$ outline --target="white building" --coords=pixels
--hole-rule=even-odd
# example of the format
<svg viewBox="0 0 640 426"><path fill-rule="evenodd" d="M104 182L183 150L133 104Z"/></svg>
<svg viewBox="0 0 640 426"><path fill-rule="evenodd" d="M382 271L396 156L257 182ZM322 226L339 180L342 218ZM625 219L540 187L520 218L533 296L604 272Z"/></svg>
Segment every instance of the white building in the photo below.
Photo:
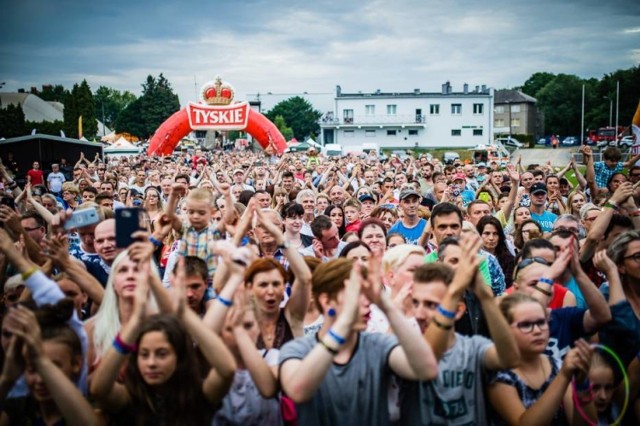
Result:
<svg viewBox="0 0 640 426"><path fill-rule="evenodd" d="M373 145L385 149L403 149L447 147L471 147L481 144L488 144L492 141L493 129L493 88L476 86L472 91L466 83L461 92L453 92L451 84L443 83L441 92L421 92L419 88L407 93L342 93L340 86L336 86L335 106L334 111L326 113L320 120L321 132L320 140L322 144L336 143L342 145L345 152L361 150L363 146L369 147Z"/></svg>

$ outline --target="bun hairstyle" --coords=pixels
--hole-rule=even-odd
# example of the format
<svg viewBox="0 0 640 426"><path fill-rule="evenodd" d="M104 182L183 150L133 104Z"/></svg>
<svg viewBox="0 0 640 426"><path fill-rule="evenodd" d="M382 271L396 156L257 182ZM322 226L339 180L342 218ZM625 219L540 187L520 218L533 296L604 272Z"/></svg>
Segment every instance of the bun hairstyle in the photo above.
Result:
<svg viewBox="0 0 640 426"><path fill-rule="evenodd" d="M73 356L82 356L82 348L80 339L77 334L67 323L73 315L75 307L72 299L65 298L60 300L57 304L52 304L44 305L35 311L36 318L40 327L42 339L44 341L52 341L63 344L69 347Z"/></svg>

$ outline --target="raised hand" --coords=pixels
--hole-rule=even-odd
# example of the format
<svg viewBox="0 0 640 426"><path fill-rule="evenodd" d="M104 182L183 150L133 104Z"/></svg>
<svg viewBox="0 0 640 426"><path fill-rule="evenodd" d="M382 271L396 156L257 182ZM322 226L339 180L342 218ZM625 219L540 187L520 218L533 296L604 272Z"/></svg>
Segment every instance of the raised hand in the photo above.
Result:
<svg viewBox="0 0 640 426"><path fill-rule="evenodd" d="M617 267L615 263L609 258L605 249L604 249L595 253L593 260L593 263L595 267L604 273L608 276L609 274L617 271Z"/></svg>
<svg viewBox="0 0 640 426"><path fill-rule="evenodd" d="M563 374L570 379L576 376L576 381L583 381L588 373L593 353L593 349L584 339L580 339L575 342L574 348L569 351L565 357L561 369L560 373Z"/></svg>
<svg viewBox="0 0 640 426"><path fill-rule="evenodd" d="M459 263L456 269L453 280L450 286L449 291L455 294L461 295L471 284L474 280L475 275L478 273L478 268L481 260L478 255L478 253L482 245L482 239L476 234L471 235L467 234L462 237L460 243L462 251L461 256L465 261Z"/></svg>

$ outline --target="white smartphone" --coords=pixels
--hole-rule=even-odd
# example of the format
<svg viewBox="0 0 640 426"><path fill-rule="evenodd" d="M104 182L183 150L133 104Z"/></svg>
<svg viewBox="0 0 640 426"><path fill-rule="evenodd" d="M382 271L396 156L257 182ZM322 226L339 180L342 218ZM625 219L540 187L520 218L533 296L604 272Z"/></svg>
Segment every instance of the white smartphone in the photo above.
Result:
<svg viewBox="0 0 640 426"><path fill-rule="evenodd" d="M83 210L74 211L71 217L65 221L64 228L68 230L75 228L80 228L88 226L93 225L99 222L99 217L96 209L94 208L81 209Z"/></svg>

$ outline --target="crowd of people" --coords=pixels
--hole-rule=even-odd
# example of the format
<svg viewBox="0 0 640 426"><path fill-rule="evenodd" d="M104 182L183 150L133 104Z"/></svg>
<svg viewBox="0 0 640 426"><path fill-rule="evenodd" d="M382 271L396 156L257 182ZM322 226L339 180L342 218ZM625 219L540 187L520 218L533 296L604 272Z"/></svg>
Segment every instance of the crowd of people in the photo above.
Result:
<svg viewBox="0 0 640 426"><path fill-rule="evenodd" d="M137 157L61 159L53 165L34 161L30 170L20 170L12 156L3 157L0 215L0 286L3 296L0 425L86 425L95 424L222 425L639 424L640 418L640 179L639 155L622 162L619 149L607 147L600 162L586 145L581 150L584 166L572 161L561 169L543 165L463 163L444 164L426 154L380 160L374 153L327 158L315 151L277 156L262 152L183 151L170 157ZM125 212L140 218L137 229L124 228Z"/></svg>

